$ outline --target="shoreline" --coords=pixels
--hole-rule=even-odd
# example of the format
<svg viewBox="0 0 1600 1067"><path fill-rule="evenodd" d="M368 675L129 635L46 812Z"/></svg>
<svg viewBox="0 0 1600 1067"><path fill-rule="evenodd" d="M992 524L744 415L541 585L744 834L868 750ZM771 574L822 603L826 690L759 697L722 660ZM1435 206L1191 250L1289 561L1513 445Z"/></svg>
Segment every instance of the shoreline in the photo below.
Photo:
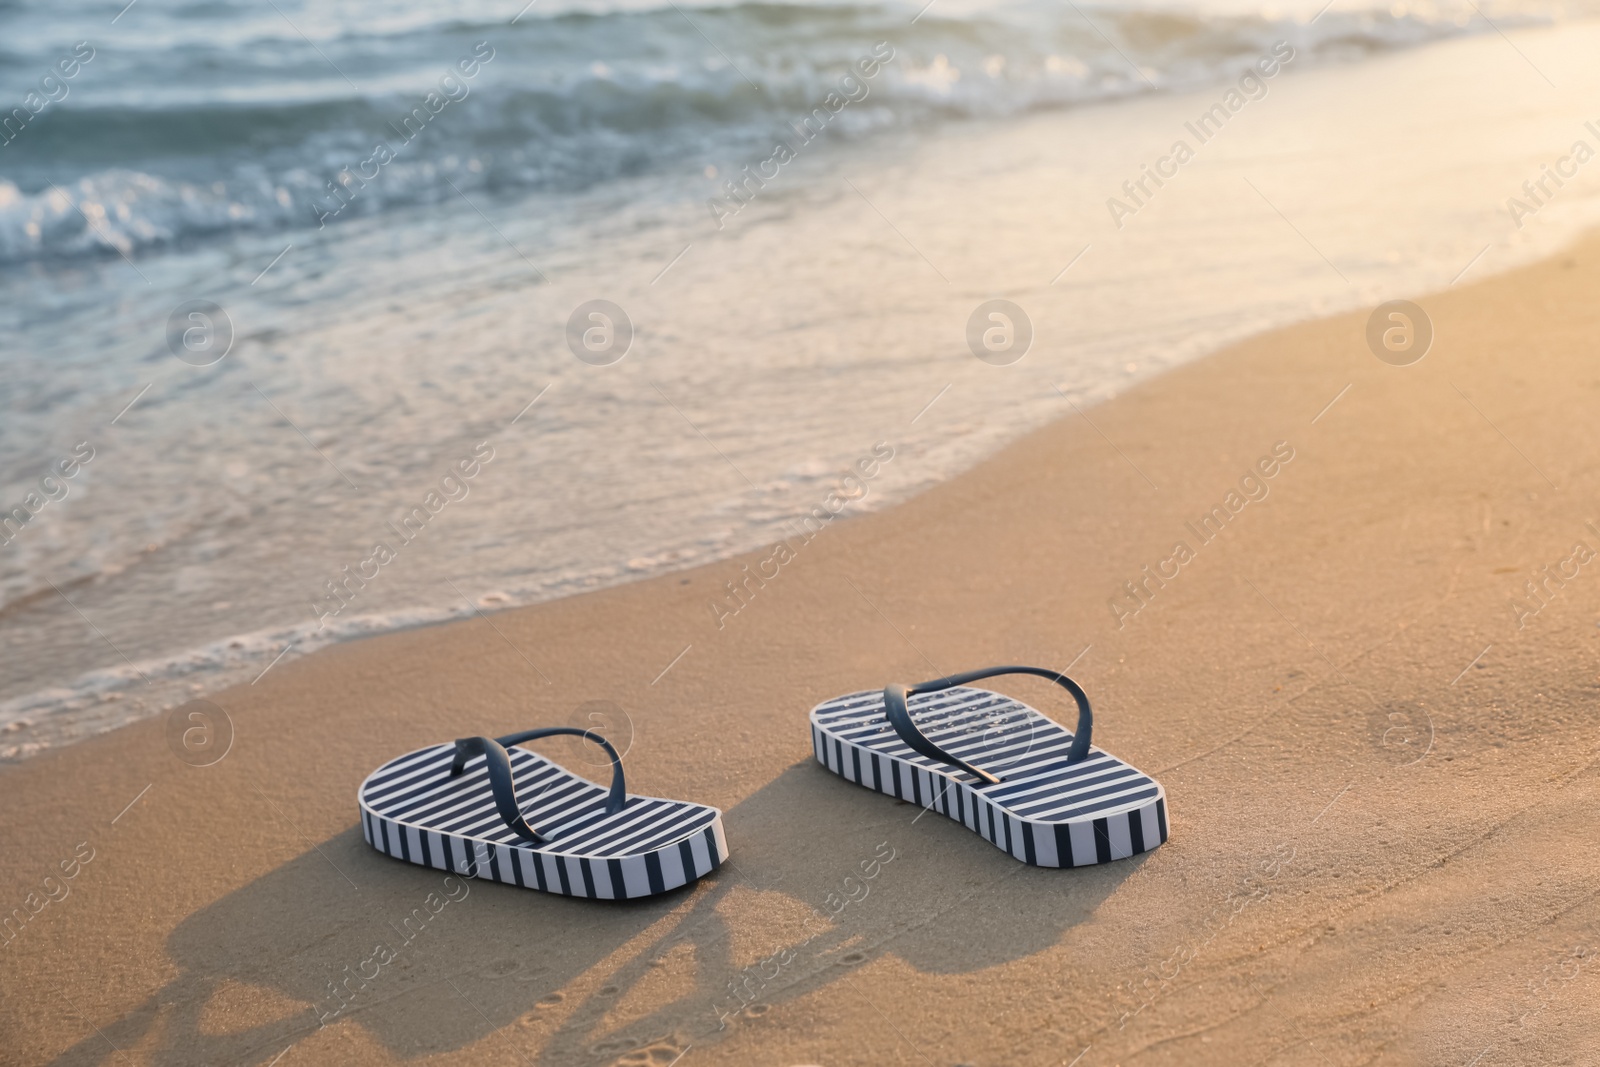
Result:
<svg viewBox="0 0 1600 1067"><path fill-rule="evenodd" d="M1408 368L1383 364L1366 348L1364 311L1274 330L1147 380L1092 411L1047 424L930 491L837 528L796 555L720 631L705 603L760 552L478 619L339 644L214 697L228 715L229 749L207 767L186 763L171 724L151 719L21 763L0 774L0 849L23 859L0 877L6 907L48 898L0 953L6 1046L30 1062L103 1062L115 1048L159 1061L268 1063L286 1049L309 1062L665 1063L687 1052L696 1064L921 1062L1237 1063L1241 1047L1263 1062L1454 1063L1515 1042L1528 1063L1600 1051L1584 946L1600 944L1586 809L1600 794L1600 739L1592 725L1600 595L1581 579L1556 589L1531 620L1506 605L1600 515L1591 347L1600 333L1600 238L1591 236L1552 259L1418 300L1436 327L1433 351ZM608 701L634 790L723 806L733 860L694 888L633 906L602 906L479 881L328 1027L314 1017L343 968L438 884L433 874L376 854L355 828L355 784L392 754L452 736L552 725L587 716ZM804 715L829 696L999 662L1069 664L1098 707L1095 742L1162 780L1170 798L1171 840L1145 857L1071 872L1024 867L956 824L849 785L814 765ZM1221 502L1280 440L1295 458L1131 619L1107 611L1125 579L1161 557L1182 525ZM867 895L816 932L813 916L859 862L894 851ZM1024 680L1000 688L1059 718L1062 709ZM574 770L586 766L581 747L558 738L542 749ZM68 884L53 872L83 840L94 852Z"/></svg>
<svg viewBox="0 0 1600 1067"><path fill-rule="evenodd" d="M628 220L565 232L486 204L511 241L646 265L617 294L643 329L640 352L607 369L574 362L561 339L560 311L612 284L605 266L562 272L531 314L521 286L486 273L506 247L450 245L454 280L404 318L356 285L342 324L304 286L324 271L347 279L374 258L393 259L400 275L435 277L439 250L415 232L389 237L359 227L283 259L235 312L245 366L268 355L252 338L280 332L273 348L336 354L355 378L376 346L425 376L428 321L463 322L463 359L493 374L457 373L462 392L442 405L428 388L375 396L317 366L289 367L261 393L173 360L58 419L94 424L106 448L73 495L38 518L4 582L39 596L7 607L3 635L13 667L0 712L0 763L125 718L261 677L330 637L366 636L627 583L771 543L785 515L801 515L870 441L892 439L903 453L865 505L896 506L1028 431L1256 331L1499 270L1567 240L1600 206L1587 169L1514 233L1500 205L1573 130L1504 41L1480 34L1345 66L1327 65L1276 78L1118 231L1107 218L1106 197L1209 103L1215 86L986 125L959 122L923 145L899 136L797 161L791 187L770 189L710 244L701 203L688 229L672 208L586 200ZM472 443L505 431L505 461L439 524L444 536L392 566L369 562L389 506L409 508ZM976 302L1006 291L1039 326L1032 353L1009 371L975 363L958 338ZM1600 38L1594 23L1513 33L1519 49L1566 85L1593 76L1570 65ZM359 564L381 576L320 633L305 603ZM340 436L333 470L262 400L269 392L286 415ZM1444 102L1481 112L1471 135L1443 136L1418 119ZM149 541L97 541L98 528L148 503ZM751 363L726 344L708 360L686 338L739 337L772 359ZM795 383L833 380L832 397L792 418ZM241 292L283 248L240 246ZM533 339L531 357L499 363L503 333ZM86 352L111 343L121 324L86 324ZM1395 176L1436 170L1458 173L1460 190ZM45 441L56 429L19 413L18 436ZM842 358L854 322L870 359ZM174 504L159 489L180 470L188 491ZM386 430L365 429L391 403L403 414ZM316 314L284 316L297 294L314 302ZM172 286L200 285L172 260ZM1072 145L1101 145L1092 167ZM462 427L458 440L434 439L445 425ZM1169 558L1170 544L1132 569ZM840 286L856 270L873 284ZM567 462L545 463L553 444Z"/></svg>

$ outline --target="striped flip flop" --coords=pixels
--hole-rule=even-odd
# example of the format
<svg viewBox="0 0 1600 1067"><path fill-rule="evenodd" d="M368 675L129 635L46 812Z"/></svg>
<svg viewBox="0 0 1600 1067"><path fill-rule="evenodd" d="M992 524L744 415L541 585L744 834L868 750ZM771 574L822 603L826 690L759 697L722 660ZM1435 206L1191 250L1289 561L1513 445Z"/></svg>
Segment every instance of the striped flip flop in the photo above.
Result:
<svg viewBox="0 0 1600 1067"><path fill-rule="evenodd" d="M565 895L604 899L635 899L678 888L715 870L729 856L719 809L703 805L627 794L621 759L611 744L592 730L558 727L520 732L499 738L473 737L419 749L382 765L359 786L358 799L365 839L382 853L417 864ZM555 734L579 736L599 744L613 761L609 791L535 754L512 746Z"/></svg>
<svg viewBox="0 0 1600 1067"><path fill-rule="evenodd" d="M1019 860L1039 867L1075 867L1102 863L1150 851L1168 839L1165 791L1157 781L1091 744L1092 711L1086 695L1078 684L1057 671L1023 666L1001 666L963 673L911 686L891 685L882 690L853 693L820 703L809 714L817 761L847 780L946 814ZM1005 674L1027 674L1054 680L1074 696L1080 712L1076 732L1071 732L1024 703L965 683Z"/></svg>

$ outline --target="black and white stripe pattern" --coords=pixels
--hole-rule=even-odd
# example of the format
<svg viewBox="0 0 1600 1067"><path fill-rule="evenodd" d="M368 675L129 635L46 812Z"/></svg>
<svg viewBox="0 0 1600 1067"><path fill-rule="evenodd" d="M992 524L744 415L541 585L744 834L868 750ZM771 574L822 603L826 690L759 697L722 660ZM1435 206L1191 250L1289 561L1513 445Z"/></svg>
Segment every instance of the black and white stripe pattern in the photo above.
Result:
<svg viewBox="0 0 1600 1067"><path fill-rule="evenodd" d="M417 864L560 894L600 899L634 899L678 888L716 869L729 856L719 810L705 805L629 795L626 806L613 816L605 813L606 790L523 748L508 749L523 813L546 840L537 846L520 838L506 826L494 803L482 756L469 760L461 776L449 776L455 745L447 743L414 751L380 767L362 783L357 796L367 843L388 855Z"/></svg>
<svg viewBox="0 0 1600 1067"><path fill-rule="evenodd" d="M1027 705L997 693L967 686L911 697L909 708L922 732L943 750L1002 778L999 785L985 785L956 768L916 753L900 739L886 719L882 690L857 692L821 703L809 713L816 759L830 770L858 784L946 814L1022 862L1045 867L1075 867L1107 862L1149 851L1168 839L1165 793L1159 782L1094 746L1087 759L1069 767L1064 764L1073 733Z"/></svg>

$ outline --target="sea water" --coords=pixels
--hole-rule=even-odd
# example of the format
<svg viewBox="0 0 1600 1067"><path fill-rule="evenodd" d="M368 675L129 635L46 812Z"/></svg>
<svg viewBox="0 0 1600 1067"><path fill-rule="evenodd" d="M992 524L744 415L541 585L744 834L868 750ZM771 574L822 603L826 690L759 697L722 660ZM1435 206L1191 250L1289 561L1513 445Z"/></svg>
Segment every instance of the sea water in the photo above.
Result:
<svg viewBox="0 0 1600 1067"><path fill-rule="evenodd" d="M819 509L868 512L939 483L1052 418L1079 417L1134 382L1263 328L1478 279L1557 248L1594 221L1600 164L1574 161L1575 141L1600 148L1591 9L1551 4L894 4L422 3L375 0L337 5L24 0L0 10L0 395L0 509L13 516L0 555L0 759L15 759L242 682L333 641L522 605L723 558L788 536ZM997 359L980 344L995 299L1019 311L1027 347ZM1159 493L1159 461L1123 455L1130 480ZM530 685L551 669L522 648Z"/></svg>

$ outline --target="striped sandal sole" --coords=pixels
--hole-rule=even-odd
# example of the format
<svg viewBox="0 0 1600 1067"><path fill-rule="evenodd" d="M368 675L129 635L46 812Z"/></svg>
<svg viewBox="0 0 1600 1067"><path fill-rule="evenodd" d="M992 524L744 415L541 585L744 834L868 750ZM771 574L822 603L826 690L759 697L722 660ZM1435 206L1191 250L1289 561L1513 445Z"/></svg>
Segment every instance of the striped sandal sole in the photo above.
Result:
<svg viewBox="0 0 1600 1067"><path fill-rule="evenodd" d="M359 787L358 801L365 840L379 851L410 863L568 896L613 900L637 899L676 889L714 871L729 855L719 810L705 805L628 795L626 806L612 815L605 812L607 790L534 753L514 747L507 751L529 822L545 829L546 840L537 845L524 840L508 826L497 808L483 759L471 760L458 777L448 774L458 746L446 742L402 755L374 771Z"/></svg>
<svg viewBox="0 0 1600 1067"><path fill-rule="evenodd" d="M908 704L925 736L948 753L1005 775L1000 784L987 784L954 767L914 751L887 721L885 691L861 691L822 702L809 713L815 757L823 766L851 782L945 814L1022 862L1043 867L1082 867L1126 858L1154 849L1169 839L1165 792L1160 783L1099 748L1089 747L1082 761L1065 765L1074 734L1021 701L981 688L955 687L915 697Z"/></svg>

